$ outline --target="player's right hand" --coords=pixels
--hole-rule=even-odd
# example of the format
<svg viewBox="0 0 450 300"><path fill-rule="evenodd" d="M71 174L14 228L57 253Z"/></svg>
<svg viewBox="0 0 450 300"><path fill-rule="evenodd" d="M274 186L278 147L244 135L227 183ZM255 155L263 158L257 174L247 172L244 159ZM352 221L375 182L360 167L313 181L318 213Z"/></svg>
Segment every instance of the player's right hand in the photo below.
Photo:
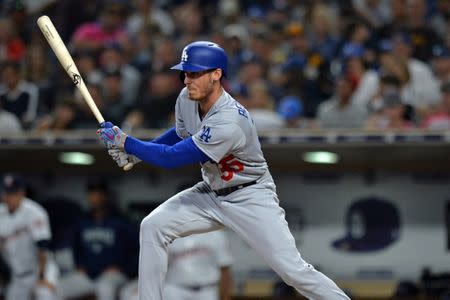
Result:
<svg viewBox="0 0 450 300"><path fill-rule="evenodd" d="M97 130L97 134L106 147L106 148L111 149L117 148L122 149L124 149L125 142L128 135L122 131L119 127L115 126L111 127L105 127L110 125L106 125L110 122L106 122L101 124L105 126Z"/></svg>
<svg viewBox="0 0 450 300"><path fill-rule="evenodd" d="M133 155L125 153L125 152L119 149L109 149L108 152L109 154L121 169L122 168L129 163L130 163L134 165L141 161L140 159Z"/></svg>

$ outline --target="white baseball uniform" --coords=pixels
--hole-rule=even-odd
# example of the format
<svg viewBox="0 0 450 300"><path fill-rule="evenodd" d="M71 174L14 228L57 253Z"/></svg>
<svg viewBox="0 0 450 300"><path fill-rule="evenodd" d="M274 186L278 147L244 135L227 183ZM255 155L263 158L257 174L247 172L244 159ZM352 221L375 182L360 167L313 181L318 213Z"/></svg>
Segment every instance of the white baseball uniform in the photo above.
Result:
<svg viewBox="0 0 450 300"><path fill-rule="evenodd" d="M36 299L53 299L57 296L45 287L37 286L36 283L38 275L38 249L36 245L37 240L51 240L51 234L48 216L44 208L32 200L25 198L17 209L11 214L5 204L0 204L0 251L3 256L10 267L12 272L12 278L6 289L6 300L30 300L33 294Z"/></svg>
<svg viewBox="0 0 450 300"><path fill-rule="evenodd" d="M234 231L261 255L265 260L281 277L287 283L293 286L307 298L316 300L349 299L331 280L303 260L296 247L294 238L289 230L284 211L279 205L276 188L261 150L255 126L247 110L224 91L202 120L200 116L198 103L189 99L186 87L178 97L175 110L177 135L184 138L192 135L195 145L213 160L202 164L203 181L190 188L175 195L151 212L141 223L140 239L139 286L139 300L163 300L163 289L168 260L168 245L179 237L216 230L225 226ZM220 190L228 187L236 187L230 190Z"/></svg>
<svg viewBox="0 0 450 300"><path fill-rule="evenodd" d="M215 231L210 233L200 234L196 234L175 240L169 247L169 259L168 270L164 290L164 300L219 300L219 294L218 288L221 274L220 269L232 265L232 258L229 245L224 231ZM120 300L138 300L137 282L133 282L126 286L121 293Z"/></svg>

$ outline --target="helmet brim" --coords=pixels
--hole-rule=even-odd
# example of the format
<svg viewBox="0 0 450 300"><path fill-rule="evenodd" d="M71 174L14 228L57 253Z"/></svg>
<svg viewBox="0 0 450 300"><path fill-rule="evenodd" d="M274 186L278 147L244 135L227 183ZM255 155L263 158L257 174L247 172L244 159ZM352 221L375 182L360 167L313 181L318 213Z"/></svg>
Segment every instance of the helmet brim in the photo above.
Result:
<svg viewBox="0 0 450 300"><path fill-rule="evenodd" d="M185 63L180 63L171 67L172 70L176 70L188 72L198 72L208 70L212 68L209 68L196 65Z"/></svg>

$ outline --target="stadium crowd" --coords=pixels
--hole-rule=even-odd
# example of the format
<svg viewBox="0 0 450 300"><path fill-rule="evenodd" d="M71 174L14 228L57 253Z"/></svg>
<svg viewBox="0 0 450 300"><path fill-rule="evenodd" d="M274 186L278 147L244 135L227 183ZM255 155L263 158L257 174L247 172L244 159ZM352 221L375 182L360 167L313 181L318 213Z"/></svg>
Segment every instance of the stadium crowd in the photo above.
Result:
<svg viewBox="0 0 450 300"><path fill-rule="evenodd" d="M421 128L430 129L450 129L450 0L330 0L314 1L284 0L271 1L231 0L212 1L200 0L104 0L100 1L78 0L2 0L0 4L0 51L1 73L0 100L0 133L95 128L97 124L90 111L63 71L35 23L40 14L49 14L69 49L92 95L104 117L128 130L140 128L166 128L172 123L175 97L183 86L178 73L168 69L178 61L183 46L194 40L209 40L224 46L229 56L229 73L224 83L228 91L250 110L258 129L297 128L352 128L380 130Z"/></svg>

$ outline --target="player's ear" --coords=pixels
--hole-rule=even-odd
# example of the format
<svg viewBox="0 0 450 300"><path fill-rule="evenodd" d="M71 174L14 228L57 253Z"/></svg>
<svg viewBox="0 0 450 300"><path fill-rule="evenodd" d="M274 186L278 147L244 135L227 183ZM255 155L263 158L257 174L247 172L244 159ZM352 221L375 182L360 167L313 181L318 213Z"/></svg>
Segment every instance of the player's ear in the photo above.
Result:
<svg viewBox="0 0 450 300"><path fill-rule="evenodd" d="M215 69L212 73L212 77L213 81L219 81L222 76L222 70L220 69Z"/></svg>

